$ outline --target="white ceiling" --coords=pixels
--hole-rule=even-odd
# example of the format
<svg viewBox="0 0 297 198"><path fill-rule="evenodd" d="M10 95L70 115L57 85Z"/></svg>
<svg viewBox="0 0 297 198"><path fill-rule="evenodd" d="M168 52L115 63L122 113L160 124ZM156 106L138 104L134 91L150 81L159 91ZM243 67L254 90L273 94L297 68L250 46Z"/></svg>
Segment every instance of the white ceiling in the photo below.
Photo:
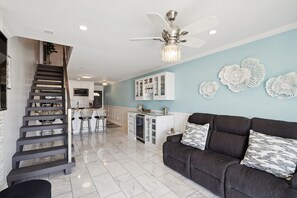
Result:
<svg viewBox="0 0 297 198"><path fill-rule="evenodd" d="M197 49L182 47L182 61L190 60L217 49L221 49L228 45L286 26L297 27L297 0L148 0L110 0L106 1L100 0L52 0L48 1L42 0L0 0L0 4L4 11L4 19L13 35L68 45L74 47L71 59L69 64L70 70L69 76L74 80L81 74L88 74L94 77L90 80L97 81L105 80L116 81L169 65L162 62L160 52L162 44L156 41L131 42L129 38L143 36L161 36L156 27L150 23L146 16L147 12L158 12L164 15L168 10L173 9L179 11L176 22L181 27L209 16L216 16L218 20L217 34L211 36L206 32L196 36L208 42L204 47ZM87 26L88 30L84 32L78 29L79 24ZM44 29L53 31L54 35L44 34Z"/></svg>

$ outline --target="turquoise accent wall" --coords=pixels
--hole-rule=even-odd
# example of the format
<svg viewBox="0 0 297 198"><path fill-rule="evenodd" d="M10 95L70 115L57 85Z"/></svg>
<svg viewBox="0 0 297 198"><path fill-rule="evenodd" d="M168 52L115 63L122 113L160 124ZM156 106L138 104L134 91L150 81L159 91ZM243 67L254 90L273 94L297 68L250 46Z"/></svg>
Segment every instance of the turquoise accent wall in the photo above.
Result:
<svg viewBox="0 0 297 198"><path fill-rule="evenodd" d="M118 106L131 107L135 107L139 104L144 104L145 108L156 110L160 110L164 106L169 106L169 111L178 112L188 112L186 113L201 112L218 114L237 115L248 117L258 117L291 121L297 121L297 97L289 100L281 100L268 96L265 90L265 83L268 78L284 74L293 71L297 72L297 28L290 31L226 50L184 63L144 75L144 76L163 71L170 71L175 73L175 101L135 101L134 96L134 78L116 83L105 88L105 104ZM220 87L217 93L213 99L206 99L201 96L198 91L200 83L204 81L215 81L219 82L218 73L223 66L233 64L238 64L247 57L257 58L265 66L266 74L264 81L258 88L247 88L243 91L239 93L233 93L225 86L220 83Z"/></svg>

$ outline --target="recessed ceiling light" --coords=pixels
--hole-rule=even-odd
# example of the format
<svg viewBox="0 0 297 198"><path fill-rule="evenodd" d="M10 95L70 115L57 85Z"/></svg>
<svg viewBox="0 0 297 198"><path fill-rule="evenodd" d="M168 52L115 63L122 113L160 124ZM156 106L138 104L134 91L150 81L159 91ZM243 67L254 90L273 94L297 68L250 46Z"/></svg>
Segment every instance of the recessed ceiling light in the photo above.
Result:
<svg viewBox="0 0 297 198"><path fill-rule="evenodd" d="M92 77L86 74L84 74L80 76L82 77L80 78L88 79L92 78Z"/></svg>
<svg viewBox="0 0 297 198"><path fill-rule="evenodd" d="M209 32L210 35L216 34L217 31L216 30L212 30L210 31Z"/></svg>
<svg viewBox="0 0 297 198"><path fill-rule="evenodd" d="M43 29L44 33L53 35L55 33L53 31L48 29L44 29L44 31Z"/></svg>
<svg viewBox="0 0 297 198"><path fill-rule="evenodd" d="M108 83L107 82L103 82L102 84L103 86L107 86Z"/></svg>
<svg viewBox="0 0 297 198"><path fill-rule="evenodd" d="M88 29L86 26L82 25L81 26L80 24L79 29L85 31Z"/></svg>

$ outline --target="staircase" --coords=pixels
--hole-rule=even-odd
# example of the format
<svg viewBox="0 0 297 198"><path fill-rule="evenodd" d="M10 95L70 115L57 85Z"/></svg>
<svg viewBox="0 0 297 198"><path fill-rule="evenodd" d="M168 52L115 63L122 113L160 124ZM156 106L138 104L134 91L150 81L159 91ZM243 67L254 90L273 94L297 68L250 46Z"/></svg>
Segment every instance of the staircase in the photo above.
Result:
<svg viewBox="0 0 297 198"><path fill-rule="evenodd" d="M65 99L64 76L64 72L63 67L57 66L39 64L36 71L27 105L23 119L23 125L20 129L20 137L17 141L16 146L16 152L12 158L12 169L7 178L7 182L9 186L19 181L38 176L62 170L67 174L71 174L71 168L75 166L75 158L68 158L68 132L67 116L65 110Z"/></svg>

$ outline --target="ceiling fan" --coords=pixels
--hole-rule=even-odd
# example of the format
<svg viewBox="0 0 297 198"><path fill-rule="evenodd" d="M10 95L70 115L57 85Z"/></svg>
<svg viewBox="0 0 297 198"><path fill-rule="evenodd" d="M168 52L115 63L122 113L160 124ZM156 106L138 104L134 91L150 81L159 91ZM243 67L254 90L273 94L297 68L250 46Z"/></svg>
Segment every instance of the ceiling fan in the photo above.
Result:
<svg viewBox="0 0 297 198"><path fill-rule="evenodd" d="M147 14L147 16L151 22L157 26L162 32L161 36L153 37L146 37L132 38L129 40L133 41L154 40L159 41L165 43L162 50L162 60L166 62L175 62L180 60L181 54L178 44L180 44L187 47L198 48L202 47L206 42L198 38L192 37L192 36L208 30L216 26L217 24L217 17L213 16L200 20L188 25L181 29L178 25L174 24L175 19L178 13L177 11L171 10L166 13L166 20L158 13L151 13Z"/></svg>

